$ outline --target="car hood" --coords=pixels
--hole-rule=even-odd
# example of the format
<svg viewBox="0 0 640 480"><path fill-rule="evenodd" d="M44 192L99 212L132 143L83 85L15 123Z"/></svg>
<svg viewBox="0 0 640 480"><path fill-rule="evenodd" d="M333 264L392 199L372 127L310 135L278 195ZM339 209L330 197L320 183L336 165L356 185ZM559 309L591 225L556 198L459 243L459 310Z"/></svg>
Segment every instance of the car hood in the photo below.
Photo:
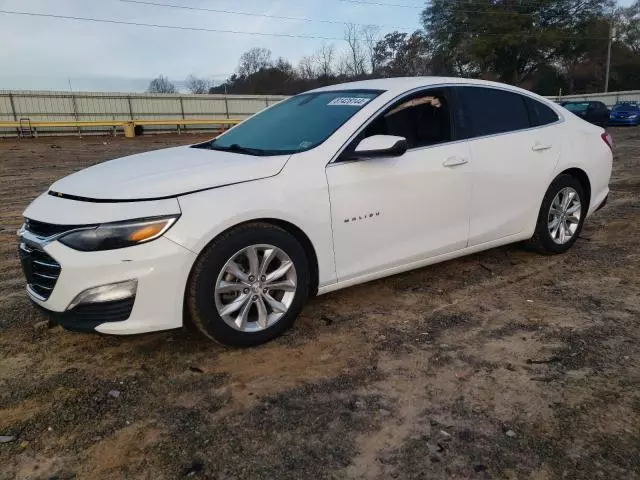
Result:
<svg viewBox="0 0 640 480"><path fill-rule="evenodd" d="M50 189L51 193L64 196L107 201L145 200L165 198L196 191L260 179L276 175L280 172L290 156L254 156L187 146L170 148L133 155L105 162L74 173L54 183Z"/></svg>

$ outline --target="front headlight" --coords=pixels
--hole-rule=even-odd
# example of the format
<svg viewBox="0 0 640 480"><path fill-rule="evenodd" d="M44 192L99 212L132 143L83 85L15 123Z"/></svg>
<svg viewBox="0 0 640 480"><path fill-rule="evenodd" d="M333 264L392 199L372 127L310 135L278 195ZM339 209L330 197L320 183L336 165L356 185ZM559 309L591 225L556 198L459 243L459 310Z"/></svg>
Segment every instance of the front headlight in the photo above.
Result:
<svg viewBox="0 0 640 480"><path fill-rule="evenodd" d="M59 238L60 242L74 249L82 251L97 251L124 248L153 240L163 235L178 219L179 215L148 218L112 223L106 223L90 228L73 231Z"/></svg>

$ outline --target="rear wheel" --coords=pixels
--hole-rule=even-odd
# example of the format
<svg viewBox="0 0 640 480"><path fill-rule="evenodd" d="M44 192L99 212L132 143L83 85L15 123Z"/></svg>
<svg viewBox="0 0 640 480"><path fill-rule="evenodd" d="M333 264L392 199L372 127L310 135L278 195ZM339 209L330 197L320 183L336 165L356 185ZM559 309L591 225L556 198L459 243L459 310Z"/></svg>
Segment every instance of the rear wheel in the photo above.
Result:
<svg viewBox="0 0 640 480"><path fill-rule="evenodd" d="M552 254L563 253L570 249L575 242L582 229L588 207L582 185L575 177L565 174L561 174L551 184L544 197L539 214L534 235L528 243L540 252Z"/></svg>
<svg viewBox="0 0 640 480"><path fill-rule="evenodd" d="M191 320L199 330L210 338L224 344L234 346L249 346L261 344L276 337L292 326L308 295L309 281L309 266L304 250L292 235L280 228L270 224L255 223L241 226L224 234L209 245L201 255L196 263L189 282L187 304Z"/></svg>

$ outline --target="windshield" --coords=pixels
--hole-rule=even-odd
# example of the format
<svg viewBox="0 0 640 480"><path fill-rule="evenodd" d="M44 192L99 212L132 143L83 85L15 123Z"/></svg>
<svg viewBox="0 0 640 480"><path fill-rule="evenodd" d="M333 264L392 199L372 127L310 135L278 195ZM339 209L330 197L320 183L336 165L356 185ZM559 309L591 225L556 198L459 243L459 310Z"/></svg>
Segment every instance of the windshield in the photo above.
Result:
<svg viewBox="0 0 640 480"><path fill-rule="evenodd" d="M636 105L632 104L618 104L613 107L612 111L617 112L634 112L640 110L640 107Z"/></svg>
<svg viewBox="0 0 640 480"><path fill-rule="evenodd" d="M583 112L587 110L589 106L589 102L583 102L579 103L568 103L563 106L568 110L572 112Z"/></svg>
<svg viewBox="0 0 640 480"><path fill-rule="evenodd" d="M312 149L323 142L370 101L378 96L383 91L363 90L345 90L303 94L292 97L250 118L223 135L199 147L256 155L269 155L290 154Z"/></svg>

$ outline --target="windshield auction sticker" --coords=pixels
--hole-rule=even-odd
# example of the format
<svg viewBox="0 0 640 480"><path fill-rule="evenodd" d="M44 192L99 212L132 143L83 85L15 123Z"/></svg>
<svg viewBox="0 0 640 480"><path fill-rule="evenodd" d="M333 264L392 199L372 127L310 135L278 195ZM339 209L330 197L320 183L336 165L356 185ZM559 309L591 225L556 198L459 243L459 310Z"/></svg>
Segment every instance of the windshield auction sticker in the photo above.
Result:
<svg viewBox="0 0 640 480"><path fill-rule="evenodd" d="M327 104L330 106L355 106L359 107L363 106L371 100L369 98L357 97L339 97L334 99Z"/></svg>

